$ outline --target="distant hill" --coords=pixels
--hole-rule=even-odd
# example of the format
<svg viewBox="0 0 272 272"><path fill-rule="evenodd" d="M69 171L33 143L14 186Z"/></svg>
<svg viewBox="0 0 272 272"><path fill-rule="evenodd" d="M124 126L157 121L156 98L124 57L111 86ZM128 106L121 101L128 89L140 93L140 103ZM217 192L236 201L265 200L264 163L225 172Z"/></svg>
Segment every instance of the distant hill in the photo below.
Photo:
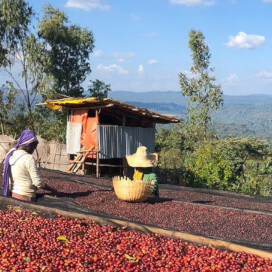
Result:
<svg viewBox="0 0 272 272"><path fill-rule="evenodd" d="M118 91L114 91L109 93L109 96L113 98L122 101L140 102L149 103L156 103L160 104L163 103L167 103L171 104L171 103L182 106L186 107L186 102L184 98L181 94L180 92L172 91L160 91L140 92Z"/></svg>
<svg viewBox="0 0 272 272"><path fill-rule="evenodd" d="M212 120L215 124L215 126L221 136L252 136L267 139L272 139L272 95L258 95L234 96L224 95L224 105L222 108L212 115ZM168 91L145 92L141 93L124 91L116 91L110 93L110 97L128 103L162 113L166 113L173 114L184 117L184 113L186 108L186 101L180 92Z"/></svg>

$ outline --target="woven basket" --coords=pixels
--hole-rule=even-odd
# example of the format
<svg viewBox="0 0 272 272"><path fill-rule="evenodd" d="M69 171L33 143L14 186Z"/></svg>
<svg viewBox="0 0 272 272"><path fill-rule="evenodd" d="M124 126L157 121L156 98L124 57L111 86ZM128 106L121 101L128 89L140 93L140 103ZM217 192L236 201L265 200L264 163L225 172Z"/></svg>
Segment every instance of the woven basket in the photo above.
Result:
<svg viewBox="0 0 272 272"><path fill-rule="evenodd" d="M130 180L129 178L123 177L113 177L113 185L116 196L121 200L131 202L142 202L147 200L150 196L153 190L154 184L155 183L144 183L143 181L139 180L138 181L134 180Z"/></svg>

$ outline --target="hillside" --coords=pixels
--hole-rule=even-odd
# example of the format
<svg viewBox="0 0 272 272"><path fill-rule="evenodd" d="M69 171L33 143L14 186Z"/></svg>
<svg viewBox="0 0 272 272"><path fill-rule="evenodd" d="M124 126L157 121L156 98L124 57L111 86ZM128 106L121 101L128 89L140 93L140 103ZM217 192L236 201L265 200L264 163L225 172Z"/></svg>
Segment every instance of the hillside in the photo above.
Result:
<svg viewBox="0 0 272 272"><path fill-rule="evenodd" d="M222 136L252 136L260 138L268 139L272 138L272 95L259 95L237 96L232 96L224 95L224 106L219 110L213 114L212 119L218 132ZM180 92L169 91L155 92L146 92L140 93L132 92L117 91L110 93L110 97L122 101L141 107L162 113L174 114L183 117L186 107L186 101Z"/></svg>

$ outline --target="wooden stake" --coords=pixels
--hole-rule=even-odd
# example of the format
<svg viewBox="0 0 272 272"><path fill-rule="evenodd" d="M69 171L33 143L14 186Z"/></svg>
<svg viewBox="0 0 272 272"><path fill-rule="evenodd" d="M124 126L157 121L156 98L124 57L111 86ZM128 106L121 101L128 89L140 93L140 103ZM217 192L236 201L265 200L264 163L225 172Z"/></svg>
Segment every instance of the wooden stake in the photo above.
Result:
<svg viewBox="0 0 272 272"><path fill-rule="evenodd" d="M99 151L97 151L96 154L96 176L97 178L100 177L100 173L99 162ZM101 110L100 108L99 112L96 108L96 116L98 119L99 121L99 114ZM98 142L98 132L97 134L97 144ZM97 133L98 131L98 126L97 128Z"/></svg>
<svg viewBox="0 0 272 272"><path fill-rule="evenodd" d="M123 166L122 172L124 176L127 176L127 171L128 173L127 168L127 162L126 158L122 158L122 168ZM126 115L124 112L122 115L123 119L123 124L121 125L126 126Z"/></svg>
<svg viewBox="0 0 272 272"><path fill-rule="evenodd" d="M97 178L100 177L99 164L99 152L97 152L96 155L96 176Z"/></svg>

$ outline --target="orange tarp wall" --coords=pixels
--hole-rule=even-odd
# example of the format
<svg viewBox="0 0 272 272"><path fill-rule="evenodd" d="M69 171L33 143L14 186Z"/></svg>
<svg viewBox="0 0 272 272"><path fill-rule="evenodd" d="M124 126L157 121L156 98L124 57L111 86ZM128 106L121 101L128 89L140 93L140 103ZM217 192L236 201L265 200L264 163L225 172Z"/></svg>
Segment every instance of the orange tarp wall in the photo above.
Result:
<svg viewBox="0 0 272 272"><path fill-rule="evenodd" d="M97 135L97 131L99 123L99 119L97 114L95 117L88 117L88 111L87 109L85 110L73 110L70 116L69 115L69 119L71 122L82 123L81 144L83 146L87 149L91 149L92 146L94 146L94 150L98 150ZM93 158L96 158L96 154L91 154L87 157Z"/></svg>

